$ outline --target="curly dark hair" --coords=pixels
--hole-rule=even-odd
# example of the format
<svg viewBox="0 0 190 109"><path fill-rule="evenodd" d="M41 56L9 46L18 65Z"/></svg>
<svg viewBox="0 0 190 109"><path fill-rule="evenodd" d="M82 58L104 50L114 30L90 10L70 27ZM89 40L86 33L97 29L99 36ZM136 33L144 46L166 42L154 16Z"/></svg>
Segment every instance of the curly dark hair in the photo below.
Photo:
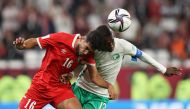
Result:
<svg viewBox="0 0 190 109"><path fill-rule="evenodd" d="M114 39L110 30L106 25L102 25L100 26L93 31L91 31L91 32L87 34L87 42L89 42L92 48L92 49L102 51L107 51L111 52L113 50L112 45L114 43Z"/></svg>

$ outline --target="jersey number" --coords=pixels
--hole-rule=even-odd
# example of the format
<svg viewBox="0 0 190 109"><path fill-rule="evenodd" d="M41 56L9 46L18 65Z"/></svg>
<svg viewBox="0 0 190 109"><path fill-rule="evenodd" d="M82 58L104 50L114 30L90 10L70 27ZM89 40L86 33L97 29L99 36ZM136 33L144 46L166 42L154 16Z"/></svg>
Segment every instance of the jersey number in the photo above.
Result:
<svg viewBox="0 0 190 109"><path fill-rule="evenodd" d="M28 99L28 101L24 107L24 108L29 109L34 109L34 107L36 104L36 102L35 101L31 101L31 99Z"/></svg>
<svg viewBox="0 0 190 109"><path fill-rule="evenodd" d="M102 102L101 103L99 109L105 109L106 107L106 103Z"/></svg>
<svg viewBox="0 0 190 109"><path fill-rule="evenodd" d="M74 61L69 58L66 58L66 60L63 65L65 67L70 68L72 66L73 62Z"/></svg>

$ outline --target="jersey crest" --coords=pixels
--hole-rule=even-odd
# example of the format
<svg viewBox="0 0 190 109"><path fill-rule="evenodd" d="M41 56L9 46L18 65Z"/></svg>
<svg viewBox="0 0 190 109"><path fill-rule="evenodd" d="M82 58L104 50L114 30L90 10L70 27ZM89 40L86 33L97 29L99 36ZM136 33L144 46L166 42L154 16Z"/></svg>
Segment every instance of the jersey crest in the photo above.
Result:
<svg viewBox="0 0 190 109"><path fill-rule="evenodd" d="M114 60L118 60L120 57L119 53L116 53L112 55L112 59Z"/></svg>

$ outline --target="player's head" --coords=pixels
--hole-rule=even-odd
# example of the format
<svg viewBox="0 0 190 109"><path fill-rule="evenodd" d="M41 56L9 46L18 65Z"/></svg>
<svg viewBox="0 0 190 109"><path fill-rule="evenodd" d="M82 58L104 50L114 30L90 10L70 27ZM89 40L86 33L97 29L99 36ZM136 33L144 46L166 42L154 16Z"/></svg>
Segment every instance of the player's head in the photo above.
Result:
<svg viewBox="0 0 190 109"><path fill-rule="evenodd" d="M107 26L103 25L101 26L100 26L96 29L93 31L92 31L84 37L81 37L81 40L79 41L77 46L76 47L76 51L77 55L86 55L94 51L94 50L105 51L109 51L109 52L113 51L114 47L114 39L111 32Z"/></svg>
<svg viewBox="0 0 190 109"><path fill-rule="evenodd" d="M78 41L78 43L76 47L76 54L79 55L86 55L92 53L94 51L90 45L90 43L86 41L86 37L82 36L80 39L82 40Z"/></svg>
<svg viewBox="0 0 190 109"><path fill-rule="evenodd" d="M88 35L87 33L86 40L90 45L93 50L105 51L109 51L109 52L113 51L114 47L114 39L110 30L106 25L102 25L100 26L96 29L93 31L91 31Z"/></svg>

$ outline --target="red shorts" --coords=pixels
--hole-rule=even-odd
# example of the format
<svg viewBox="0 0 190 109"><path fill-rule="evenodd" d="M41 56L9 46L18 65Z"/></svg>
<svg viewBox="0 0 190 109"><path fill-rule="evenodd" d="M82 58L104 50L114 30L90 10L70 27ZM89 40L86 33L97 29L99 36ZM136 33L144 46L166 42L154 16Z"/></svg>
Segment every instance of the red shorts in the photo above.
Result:
<svg viewBox="0 0 190 109"><path fill-rule="evenodd" d="M75 97L75 96L70 85L63 85L54 87L47 84L38 84L36 85L32 84L25 95L21 100L19 105L19 109L40 109L46 105L46 104L50 103L55 106L56 106L63 101L67 99Z"/></svg>

